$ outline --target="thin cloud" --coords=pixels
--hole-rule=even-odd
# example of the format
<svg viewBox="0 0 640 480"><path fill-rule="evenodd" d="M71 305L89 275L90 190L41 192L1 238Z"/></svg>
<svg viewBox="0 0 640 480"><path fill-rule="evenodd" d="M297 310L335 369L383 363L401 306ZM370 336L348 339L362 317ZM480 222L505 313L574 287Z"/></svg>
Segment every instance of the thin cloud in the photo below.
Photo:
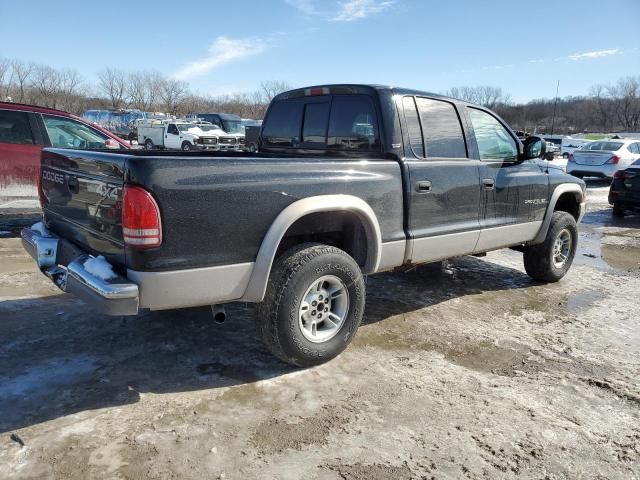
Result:
<svg viewBox="0 0 640 480"><path fill-rule="evenodd" d="M574 60L589 59L603 57L607 56L614 55L621 53L619 49L607 49L609 50L589 51L591 52L579 53L573 54L568 56L569 59Z"/></svg>
<svg viewBox="0 0 640 480"><path fill-rule="evenodd" d="M305 14L310 15L320 15L321 13L315 6L314 0L285 0L285 3L295 8Z"/></svg>
<svg viewBox="0 0 640 480"><path fill-rule="evenodd" d="M386 10L395 4L395 0L380 1L372 0L350 0L343 2L339 2L339 12L330 20L337 22L349 22L359 20Z"/></svg>
<svg viewBox="0 0 640 480"><path fill-rule="evenodd" d="M214 41L209 48L209 55L201 59L190 62L176 71L171 77L180 80L186 80L193 77L202 75L233 61L239 60L262 53L268 47L268 43L262 39L251 38L241 39L234 39L223 36L219 36Z"/></svg>
<svg viewBox="0 0 640 480"><path fill-rule="evenodd" d="M322 9L318 7L318 0L283 0L286 4L291 6L306 15L323 17L324 19L335 22L350 22L363 19L369 16L383 12L395 4L397 0L348 0L335 2L329 7L325 1Z"/></svg>

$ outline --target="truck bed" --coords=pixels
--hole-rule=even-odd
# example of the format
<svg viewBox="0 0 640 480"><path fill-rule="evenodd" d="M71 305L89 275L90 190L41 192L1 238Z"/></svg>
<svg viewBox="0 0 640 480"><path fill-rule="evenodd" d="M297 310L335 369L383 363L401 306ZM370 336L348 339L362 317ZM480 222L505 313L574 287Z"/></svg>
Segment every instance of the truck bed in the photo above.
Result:
<svg viewBox="0 0 640 480"><path fill-rule="evenodd" d="M139 271L161 271L253 262L267 230L278 214L296 200L316 195L349 193L366 201L378 215L383 242L404 239L402 187L400 167L397 161L380 159L364 163L362 158L312 157L260 153L250 155L240 152L200 152L96 151L57 149L46 149L43 154L42 169L43 210L46 227L95 255L103 255L118 268ZM124 183L139 185L150 192L158 204L162 219L162 246L142 251L124 246L121 221L122 191Z"/></svg>

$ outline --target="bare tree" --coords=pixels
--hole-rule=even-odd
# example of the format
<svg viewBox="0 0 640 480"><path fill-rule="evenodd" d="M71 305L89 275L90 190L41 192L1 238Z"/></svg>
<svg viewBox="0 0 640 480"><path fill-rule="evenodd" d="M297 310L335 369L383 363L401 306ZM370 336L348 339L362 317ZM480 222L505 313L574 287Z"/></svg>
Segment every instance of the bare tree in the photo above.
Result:
<svg viewBox="0 0 640 480"><path fill-rule="evenodd" d="M54 69L45 65L38 65L34 67L32 77L31 86L33 89L33 101L41 105L55 108L58 99L57 94L60 87L60 74Z"/></svg>
<svg viewBox="0 0 640 480"><path fill-rule="evenodd" d="M165 111L171 114L176 114L178 111L180 103L186 95L188 91L188 86L186 82L181 81L174 79L166 79L163 83L160 93L160 97L164 103Z"/></svg>
<svg viewBox="0 0 640 480"><path fill-rule="evenodd" d="M98 86L100 91L109 99L112 108L116 109L125 107L125 103L127 84L127 75L122 71L110 68L107 68L98 74L99 81Z"/></svg>
<svg viewBox="0 0 640 480"><path fill-rule="evenodd" d="M283 81L270 80L261 82L260 87L263 96L262 100L264 103L268 103L278 94L291 89L290 85Z"/></svg>
<svg viewBox="0 0 640 480"><path fill-rule="evenodd" d="M2 58L0 58L0 101L4 101L9 94L8 92L10 83L10 79L11 65L10 61Z"/></svg>
<svg viewBox="0 0 640 480"><path fill-rule="evenodd" d="M11 63L12 71L12 75L15 79L18 97L17 102L24 102L28 100L26 95L28 82L35 68L35 64L25 62L18 60L13 60Z"/></svg>
<svg viewBox="0 0 640 480"><path fill-rule="evenodd" d="M488 86L478 86L476 87L463 86L459 87L454 87L447 91L445 95L465 101L481 105L485 107L493 109L502 104L508 104L511 97L503 92L501 88Z"/></svg>
<svg viewBox="0 0 640 480"><path fill-rule="evenodd" d="M634 130L640 126L640 77L631 77L621 78L618 82L609 89L612 98L614 102L618 123L625 129Z"/></svg>

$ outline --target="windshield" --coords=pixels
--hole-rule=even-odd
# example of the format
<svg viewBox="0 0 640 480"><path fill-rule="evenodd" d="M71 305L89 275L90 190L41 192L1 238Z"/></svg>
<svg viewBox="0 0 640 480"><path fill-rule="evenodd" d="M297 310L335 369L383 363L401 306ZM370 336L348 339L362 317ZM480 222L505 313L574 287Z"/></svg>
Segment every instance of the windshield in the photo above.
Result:
<svg viewBox="0 0 640 480"><path fill-rule="evenodd" d="M223 121L222 119L224 130L228 133L239 133L243 134L244 132L244 126L240 120L228 120L224 119Z"/></svg>
<svg viewBox="0 0 640 480"><path fill-rule="evenodd" d="M584 146L582 150L597 151L615 151L622 147L623 143L619 142L613 142L597 141Z"/></svg>
<svg viewBox="0 0 640 480"><path fill-rule="evenodd" d="M194 129L198 129L199 127L195 125L191 124L176 124L177 127L179 131L188 131Z"/></svg>

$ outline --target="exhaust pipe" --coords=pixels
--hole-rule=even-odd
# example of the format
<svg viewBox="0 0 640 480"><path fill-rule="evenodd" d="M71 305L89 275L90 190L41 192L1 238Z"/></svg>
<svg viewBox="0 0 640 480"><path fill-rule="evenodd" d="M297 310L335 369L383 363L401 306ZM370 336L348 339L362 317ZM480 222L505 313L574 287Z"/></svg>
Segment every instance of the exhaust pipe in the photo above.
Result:
<svg viewBox="0 0 640 480"><path fill-rule="evenodd" d="M226 318L226 313L224 305L221 305L217 304L215 305L211 305L211 307L213 318L216 323L221 324L225 322Z"/></svg>

